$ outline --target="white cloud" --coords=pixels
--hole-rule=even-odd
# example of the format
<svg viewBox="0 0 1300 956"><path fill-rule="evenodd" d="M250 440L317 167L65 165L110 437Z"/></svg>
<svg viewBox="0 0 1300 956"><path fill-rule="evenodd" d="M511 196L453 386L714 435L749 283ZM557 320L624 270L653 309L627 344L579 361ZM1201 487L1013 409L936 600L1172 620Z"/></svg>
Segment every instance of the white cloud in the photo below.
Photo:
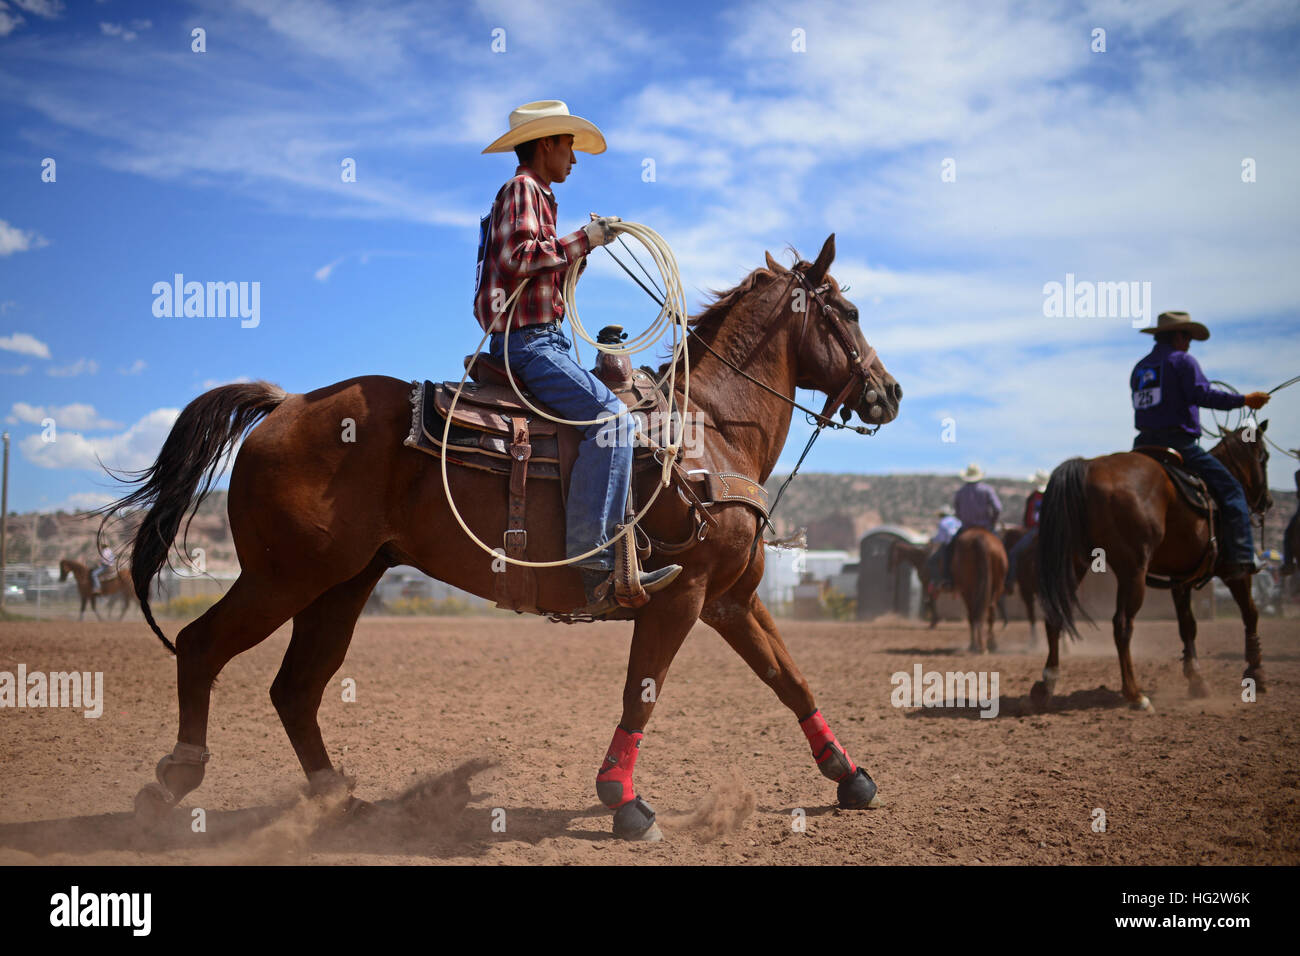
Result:
<svg viewBox="0 0 1300 956"><path fill-rule="evenodd" d="M238 377L223 379L212 378L206 379L201 383L201 387L205 392L223 385L248 383L253 380L246 376L238 376Z"/></svg>
<svg viewBox="0 0 1300 956"><path fill-rule="evenodd" d="M129 367L119 368L120 374L127 375L135 375L139 374L147 367L147 363L142 359L136 359Z"/></svg>
<svg viewBox="0 0 1300 956"><path fill-rule="evenodd" d="M30 365L24 365L15 367L0 369L0 374L25 375L30 371Z"/></svg>
<svg viewBox="0 0 1300 956"><path fill-rule="evenodd" d="M138 34L134 31L130 30L119 24L104 22L100 22L99 25L102 33L107 36L114 36L119 37L126 42L130 42L137 38Z"/></svg>
<svg viewBox="0 0 1300 956"><path fill-rule="evenodd" d="M18 443L27 460L42 468L100 470L99 460L115 471L143 469L152 464L179 413L179 409L163 408L152 411L120 434L88 438L76 432L59 430L55 441L45 442L39 432L27 436Z"/></svg>
<svg viewBox="0 0 1300 956"><path fill-rule="evenodd" d="M16 6L26 12L48 19L56 18L64 11L64 3L60 0L9 0Z"/></svg>
<svg viewBox="0 0 1300 956"><path fill-rule="evenodd" d="M101 492L77 492L69 495L58 508L65 511L76 512L94 510L115 500L113 495Z"/></svg>
<svg viewBox="0 0 1300 956"><path fill-rule="evenodd" d="M19 252L23 252L48 245L48 240L33 231L26 231L10 225L6 220L0 220L0 258Z"/></svg>
<svg viewBox="0 0 1300 956"><path fill-rule="evenodd" d="M21 16L8 11L7 6L4 0L0 0L0 37L8 36L12 32L25 21Z"/></svg>
<svg viewBox="0 0 1300 956"><path fill-rule="evenodd" d="M47 359L51 357L48 345L28 333L16 332L9 336L0 337L0 350L10 351L33 356L39 358Z"/></svg>
<svg viewBox="0 0 1300 956"><path fill-rule="evenodd" d="M46 370L48 375L56 377L74 377L83 374L95 374L98 370L98 362L92 359L81 358L70 365L50 368Z"/></svg>
<svg viewBox="0 0 1300 956"><path fill-rule="evenodd" d="M79 403L62 406L34 406L24 402L16 402L12 407L11 418L21 422L39 425L47 418L54 418L57 427L81 430L97 430L121 427L121 423L100 417L90 404Z"/></svg>

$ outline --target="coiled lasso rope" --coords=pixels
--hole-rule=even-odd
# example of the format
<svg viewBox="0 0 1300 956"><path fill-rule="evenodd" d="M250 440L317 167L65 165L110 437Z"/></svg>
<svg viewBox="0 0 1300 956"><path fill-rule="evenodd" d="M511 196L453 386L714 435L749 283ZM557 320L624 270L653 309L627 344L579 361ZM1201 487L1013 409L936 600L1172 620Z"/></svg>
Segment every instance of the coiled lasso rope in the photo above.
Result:
<svg viewBox="0 0 1300 956"><path fill-rule="evenodd" d="M680 429L685 427L685 414L677 415L675 385L678 365L685 348L687 333L685 299L676 262L669 245L655 231L639 223L613 221L607 225L614 233L626 233L641 242L649 252L664 279L666 294L659 315L644 333L625 343L606 344L593 339L582 326L575 303L580 262L576 261L567 268L561 291L566 313L576 337L588 342L598 351L620 356L629 356L653 347L671 329L673 352L665 373L654 385L666 389L669 400L668 444L661 449L662 476L646 505L624 527L620 535L632 535L637 525L671 481L671 468L679 451ZM545 568L565 566L589 559L606 550L617 538L599 545L586 553L561 560L542 562L511 558L501 549L492 547L477 537L464 520L452 497L447 470L447 448L455 408L477 357L493 333L490 329L482 338L458 385L445 419L440 468L444 492L455 520L468 537L482 550L496 559L522 567ZM515 379L510 366L509 341L511 322L520 295L530 279L525 278L504 304L505 338L503 348L507 377L520 403L537 415L560 424L575 426L602 425L628 414L626 406L615 414L591 420L569 420L552 414L529 403ZM684 383L682 407L689 408L689 363L681 362Z"/></svg>

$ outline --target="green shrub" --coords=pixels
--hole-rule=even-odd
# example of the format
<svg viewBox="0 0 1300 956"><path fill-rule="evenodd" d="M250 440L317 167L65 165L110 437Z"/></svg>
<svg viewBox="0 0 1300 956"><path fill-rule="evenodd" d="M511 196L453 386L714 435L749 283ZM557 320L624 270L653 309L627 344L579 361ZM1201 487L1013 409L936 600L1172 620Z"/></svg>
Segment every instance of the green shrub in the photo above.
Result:
<svg viewBox="0 0 1300 956"><path fill-rule="evenodd" d="M187 619L195 619L215 604L220 599L221 595L213 594L180 597L170 600L162 609L162 614L168 617Z"/></svg>

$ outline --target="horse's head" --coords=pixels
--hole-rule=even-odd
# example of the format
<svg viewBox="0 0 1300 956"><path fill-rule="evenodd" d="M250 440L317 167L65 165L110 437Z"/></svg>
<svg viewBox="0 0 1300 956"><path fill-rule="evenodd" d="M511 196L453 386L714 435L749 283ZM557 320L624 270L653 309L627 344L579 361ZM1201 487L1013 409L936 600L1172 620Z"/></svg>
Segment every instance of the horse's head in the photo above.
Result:
<svg viewBox="0 0 1300 956"><path fill-rule="evenodd" d="M1241 484L1251 511L1260 515L1272 507L1273 501L1268 487L1267 468L1269 453L1264 436L1269 420L1264 420L1257 425L1247 424L1233 431L1224 433L1222 440L1211 451L1221 461Z"/></svg>
<svg viewBox="0 0 1300 956"><path fill-rule="evenodd" d="M860 327L858 308L844 296L838 283L828 272L835 255L834 234L830 234L814 263L800 261L788 270L767 254L767 267L780 276L791 277L791 301L787 304L792 321L799 323L796 340L798 386L824 392L829 398L826 415L840 408L854 412L868 425L882 425L897 418L902 389L867 342Z"/></svg>

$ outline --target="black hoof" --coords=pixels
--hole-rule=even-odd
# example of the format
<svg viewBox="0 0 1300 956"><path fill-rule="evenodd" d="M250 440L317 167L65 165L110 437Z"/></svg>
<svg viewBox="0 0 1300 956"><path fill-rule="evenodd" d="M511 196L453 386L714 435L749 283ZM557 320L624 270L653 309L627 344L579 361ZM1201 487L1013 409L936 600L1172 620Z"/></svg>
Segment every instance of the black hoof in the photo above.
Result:
<svg viewBox="0 0 1300 956"><path fill-rule="evenodd" d="M642 798L636 797L615 811L613 822L613 832L616 837L629 840L650 840L659 839L659 832L655 822L655 812Z"/></svg>
<svg viewBox="0 0 1300 956"><path fill-rule="evenodd" d="M878 807L880 803L877 794L877 785L863 768L858 767L856 772L838 783L838 799L840 808L854 810Z"/></svg>

